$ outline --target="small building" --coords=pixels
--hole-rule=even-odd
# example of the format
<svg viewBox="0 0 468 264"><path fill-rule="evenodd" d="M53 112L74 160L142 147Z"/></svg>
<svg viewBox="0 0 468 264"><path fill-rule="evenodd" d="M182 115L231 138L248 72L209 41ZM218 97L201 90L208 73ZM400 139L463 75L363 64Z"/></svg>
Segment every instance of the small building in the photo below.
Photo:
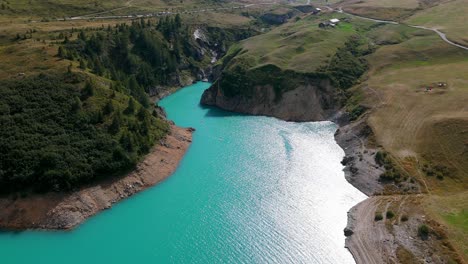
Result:
<svg viewBox="0 0 468 264"><path fill-rule="evenodd" d="M339 19L335 18L328 20L331 22L329 23L336 24L337 24L341 21Z"/></svg>

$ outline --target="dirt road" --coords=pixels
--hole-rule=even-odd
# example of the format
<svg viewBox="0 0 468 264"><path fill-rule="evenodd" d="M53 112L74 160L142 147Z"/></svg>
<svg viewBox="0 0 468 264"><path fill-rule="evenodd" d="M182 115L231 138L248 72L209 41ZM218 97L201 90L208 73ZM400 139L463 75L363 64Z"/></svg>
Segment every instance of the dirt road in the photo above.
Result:
<svg viewBox="0 0 468 264"><path fill-rule="evenodd" d="M435 28L430 28L422 26L415 25L411 25L397 22L396 21L382 20L366 17L357 15L350 13L348 13L342 10L342 7L338 7L336 10L328 6L324 6L329 10L334 11L352 16L372 21L379 23L393 24L396 25L404 25L409 27L427 30L433 31L433 32L437 33L442 40L451 45L468 51L468 47L456 43L448 39L445 33L443 33L437 29Z"/></svg>

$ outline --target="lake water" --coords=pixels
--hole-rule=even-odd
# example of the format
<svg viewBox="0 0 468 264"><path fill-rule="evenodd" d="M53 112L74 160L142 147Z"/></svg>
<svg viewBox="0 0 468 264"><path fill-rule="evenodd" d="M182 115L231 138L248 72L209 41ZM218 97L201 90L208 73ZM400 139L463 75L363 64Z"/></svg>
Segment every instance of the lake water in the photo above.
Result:
<svg viewBox="0 0 468 264"><path fill-rule="evenodd" d="M351 255L344 247L343 229L347 220L346 211L366 197L345 181L340 162L345 152L334 142L333 135L337 127L330 122L297 123L281 121L273 118L238 115L211 108L204 108L199 105L199 99L204 89L208 88L209 83L198 83L187 87L159 102L165 108L170 119L180 126L196 128L192 145L174 175L155 187L137 195L92 218L72 232L47 232L29 231L17 233L0 233L0 263L238 263L354 263Z"/></svg>

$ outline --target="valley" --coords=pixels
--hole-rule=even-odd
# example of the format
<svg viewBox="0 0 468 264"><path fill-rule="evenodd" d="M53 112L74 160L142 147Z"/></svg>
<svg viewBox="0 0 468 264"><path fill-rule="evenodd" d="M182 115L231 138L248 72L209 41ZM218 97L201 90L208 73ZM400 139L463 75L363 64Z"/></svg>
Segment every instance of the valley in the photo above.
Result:
<svg viewBox="0 0 468 264"><path fill-rule="evenodd" d="M114 1L12 1L0 0L0 82L2 86L0 108L2 128L0 146L7 151L1 154L0 181L2 188L0 225L4 229L69 229L118 201L155 184L175 171L191 140L191 135L176 136L168 146L165 142L174 131L187 131L174 126L163 109L153 103L197 81L213 82L200 98L203 107L216 107L241 114L272 117L291 122L332 121L340 126L334 137L345 153L342 163L347 181L369 197L349 211L346 244L357 263L466 263L468 254L467 204L468 192L468 43L465 24L467 0L303 1L219 1L197 0L169 1L152 0ZM139 188L128 192L126 176L144 164L147 171L160 170L161 147L179 153L169 160L172 167L161 177L137 180ZM44 192L53 197L54 202L72 199L73 203L66 202L60 219L78 210L82 215L60 222L50 213L57 204L29 213L28 207L42 199ZM112 192L105 188L96 191L92 187L105 182L120 185ZM90 199L73 210L77 192ZM154 154L156 158L148 164L146 160ZM60 99L62 104L51 105ZM35 144L39 139L47 143Z"/></svg>

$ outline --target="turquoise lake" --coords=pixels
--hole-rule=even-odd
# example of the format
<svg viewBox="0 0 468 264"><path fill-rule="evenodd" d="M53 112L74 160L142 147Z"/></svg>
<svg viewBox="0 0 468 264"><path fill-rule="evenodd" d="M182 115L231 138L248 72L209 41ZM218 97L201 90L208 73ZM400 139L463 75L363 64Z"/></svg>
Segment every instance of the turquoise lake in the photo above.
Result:
<svg viewBox="0 0 468 264"><path fill-rule="evenodd" d="M198 83L187 87L159 102L166 110L168 117L181 127L195 127L193 143L175 173L162 183L116 205L112 208L92 218L75 230L68 232L29 231L16 233L6 232L0 234L0 249L1 263L228 263L354 263L351 255L344 247L343 229L347 221L347 211L366 197L345 180L340 162L345 152L335 143L333 135L338 126L330 122L293 123L272 118L240 115L200 106L199 101L203 90L209 87L209 83Z"/></svg>

